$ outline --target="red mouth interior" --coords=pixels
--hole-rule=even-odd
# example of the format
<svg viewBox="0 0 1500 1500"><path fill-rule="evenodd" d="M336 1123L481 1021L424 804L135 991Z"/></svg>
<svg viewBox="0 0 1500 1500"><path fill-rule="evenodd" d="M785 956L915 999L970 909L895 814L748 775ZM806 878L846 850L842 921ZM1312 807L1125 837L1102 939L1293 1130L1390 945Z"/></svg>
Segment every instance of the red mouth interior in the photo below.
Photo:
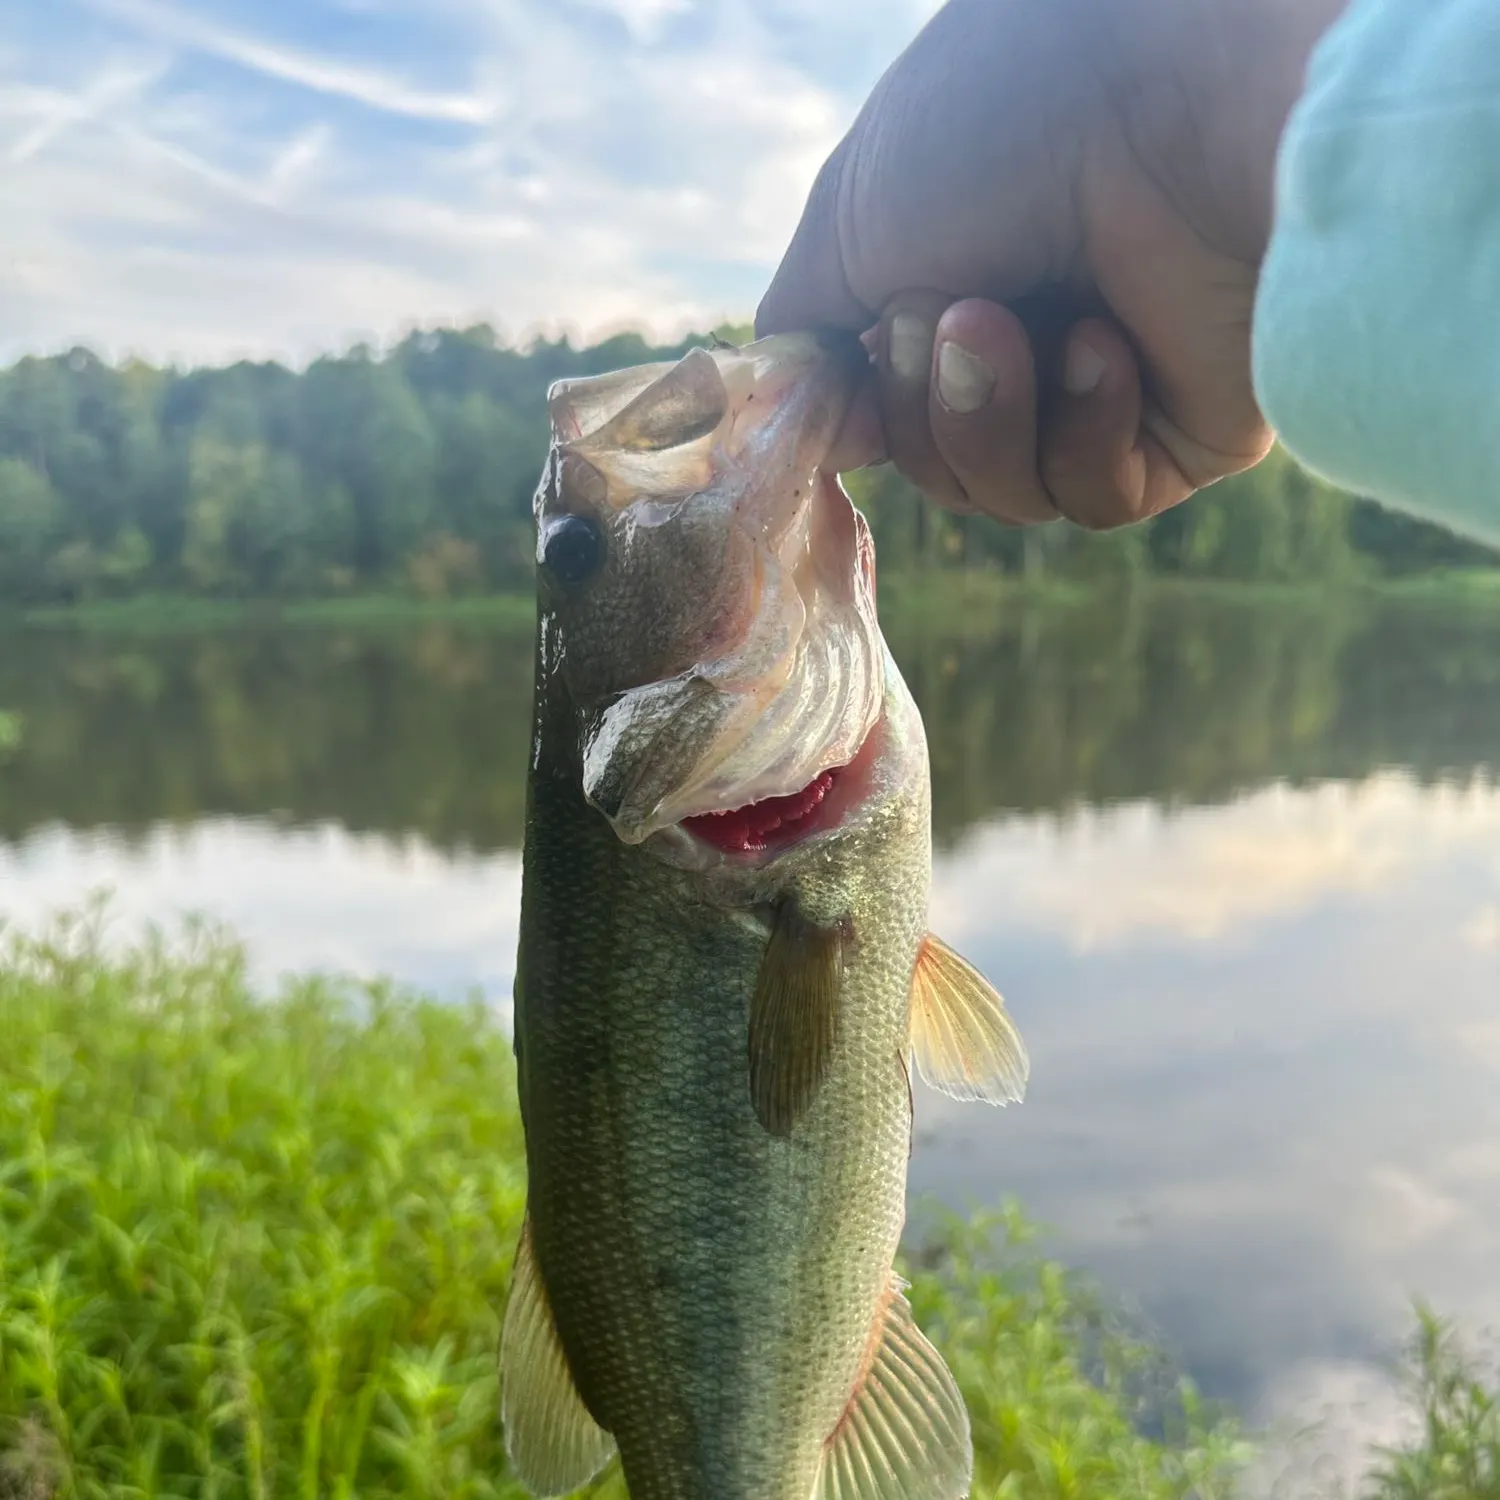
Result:
<svg viewBox="0 0 1500 1500"><path fill-rule="evenodd" d="M793 836L801 826L811 820L833 786L837 772L827 770L801 791L785 796L771 798L730 811L704 814L685 819L681 825L698 838L725 852L756 852L765 850L772 842L781 842Z"/></svg>

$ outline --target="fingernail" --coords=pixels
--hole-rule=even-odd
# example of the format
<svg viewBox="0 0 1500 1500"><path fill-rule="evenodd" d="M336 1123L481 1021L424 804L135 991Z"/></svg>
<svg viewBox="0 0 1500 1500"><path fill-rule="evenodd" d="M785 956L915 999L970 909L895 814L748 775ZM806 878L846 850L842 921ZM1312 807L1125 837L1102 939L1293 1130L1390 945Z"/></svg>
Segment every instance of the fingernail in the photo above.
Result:
<svg viewBox="0 0 1500 1500"><path fill-rule="evenodd" d="M989 366L968 350L952 340L946 340L939 346L937 358L937 388L939 400L945 408L958 415L966 415L977 411L989 401L994 391L997 378Z"/></svg>
<svg viewBox="0 0 1500 1500"><path fill-rule="evenodd" d="M906 312L894 314L890 324L888 339L888 357L891 369L899 380L909 383L926 383L930 373L935 326L917 314Z"/></svg>
<svg viewBox="0 0 1500 1500"><path fill-rule="evenodd" d="M1069 341L1064 370L1064 386L1067 392L1075 396L1087 395L1097 388L1107 368L1106 361L1087 341L1080 337L1075 337Z"/></svg>

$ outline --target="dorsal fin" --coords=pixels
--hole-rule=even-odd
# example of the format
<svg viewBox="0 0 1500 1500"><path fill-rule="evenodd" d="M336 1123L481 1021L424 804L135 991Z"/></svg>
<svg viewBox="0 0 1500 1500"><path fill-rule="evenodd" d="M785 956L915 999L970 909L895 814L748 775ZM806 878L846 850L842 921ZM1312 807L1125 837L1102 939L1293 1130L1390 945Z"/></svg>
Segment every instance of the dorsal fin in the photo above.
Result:
<svg viewBox="0 0 1500 1500"><path fill-rule="evenodd" d="M961 1393L940 1355L918 1328L895 1276L873 1330L870 1359L838 1426L826 1441L814 1500L960 1500L968 1494L972 1475L972 1444L968 1414Z"/></svg>
<svg viewBox="0 0 1500 1500"><path fill-rule="evenodd" d="M502 1414L507 1455L516 1478L537 1497L563 1496L586 1484L616 1451L613 1438L592 1419L577 1391L557 1332L535 1257L528 1218L523 1226L501 1338Z"/></svg>
<svg viewBox="0 0 1500 1500"><path fill-rule="evenodd" d="M843 940L842 928L817 926L802 916L790 898L780 905L759 968L751 1004L749 1031L749 1083L752 1102L761 1124L772 1134L786 1137L813 1101L829 1067L838 1030Z"/></svg>
<svg viewBox="0 0 1500 1500"><path fill-rule="evenodd" d="M997 1104L1019 1101L1023 1097L1030 1067L1025 1047L998 994L981 973L930 932L919 949L913 981L911 1005L911 1044L918 1071L929 1085L959 1100L981 1100Z"/></svg>
<svg viewBox="0 0 1500 1500"><path fill-rule="evenodd" d="M711 353L696 347L637 395L581 446L590 449L617 448L640 453L656 452L689 444L712 433L720 424L728 408L728 392Z"/></svg>

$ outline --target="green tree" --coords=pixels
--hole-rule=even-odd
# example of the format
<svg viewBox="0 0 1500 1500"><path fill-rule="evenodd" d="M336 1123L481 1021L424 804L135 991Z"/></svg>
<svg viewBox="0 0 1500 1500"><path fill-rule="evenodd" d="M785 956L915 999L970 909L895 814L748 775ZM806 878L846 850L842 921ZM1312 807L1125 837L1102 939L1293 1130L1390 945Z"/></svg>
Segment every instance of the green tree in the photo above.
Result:
<svg viewBox="0 0 1500 1500"><path fill-rule="evenodd" d="M319 360L307 371L300 394L296 450L309 477L324 484L339 483L347 492L354 511L354 566L365 580L376 582L391 579L433 524L435 504L434 483L436 454L431 425L419 400L393 361L377 361L365 350L357 350L342 360Z"/></svg>
<svg viewBox="0 0 1500 1500"><path fill-rule="evenodd" d="M0 457L0 599L23 603L45 596L47 588L47 565L67 522L59 497L43 473L21 459Z"/></svg>
<svg viewBox="0 0 1500 1500"><path fill-rule="evenodd" d="M659 347L630 332L578 349L565 339L512 347L481 325L414 333L383 356L361 346L297 372L268 361L180 372L134 361L112 367L82 348L51 358L25 358L0 373L0 454L11 499L0 492L0 598L29 602L115 596L151 588L215 595L290 596L397 586L429 594L526 585L532 570L531 499L547 448L546 391L551 382L638 363L676 359L699 338ZM1020 529L935 509L888 466L850 476L850 490L873 526L883 576L942 570L985 570L1035 581L1058 577L1087 587L1118 587L1150 573L1209 579L1286 582L1495 565L1496 555L1413 520L1330 491L1281 455L1140 527L1100 537L1064 523ZM726 327L716 335L742 342L750 330Z"/></svg>

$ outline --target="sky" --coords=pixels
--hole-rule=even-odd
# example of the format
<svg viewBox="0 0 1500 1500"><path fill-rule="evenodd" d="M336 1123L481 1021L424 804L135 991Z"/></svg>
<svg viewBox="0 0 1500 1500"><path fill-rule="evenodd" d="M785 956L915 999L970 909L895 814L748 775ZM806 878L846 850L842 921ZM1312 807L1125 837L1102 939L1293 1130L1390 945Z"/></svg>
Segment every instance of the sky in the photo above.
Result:
<svg viewBox="0 0 1500 1500"><path fill-rule="evenodd" d="M0 360L87 344L108 357L201 362L270 355L297 362L360 339L383 345L411 327L488 321L510 338L565 331L584 338L630 325L664 336L750 315L794 226L811 180L874 81L935 8L938 0L13 0L0 6Z"/></svg>

